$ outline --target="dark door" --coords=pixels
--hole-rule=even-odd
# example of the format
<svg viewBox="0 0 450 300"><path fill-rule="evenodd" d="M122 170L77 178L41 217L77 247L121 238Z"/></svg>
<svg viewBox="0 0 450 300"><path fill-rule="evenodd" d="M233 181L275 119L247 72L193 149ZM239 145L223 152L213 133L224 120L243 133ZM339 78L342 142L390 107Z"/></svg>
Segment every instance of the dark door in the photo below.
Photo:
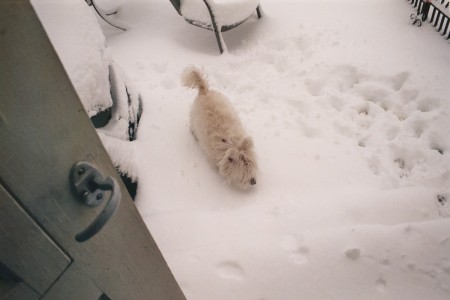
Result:
<svg viewBox="0 0 450 300"><path fill-rule="evenodd" d="M0 298L15 299L144 299L185 299L178 285L121 181L87 116L78 97L29 2L25 0L0 0L0 242ZM115 191L105 191L98 206L85 205L81 196L74 191L70 173L76 162L89 162L104 178L111 177L118 183ZM75 238L94 222L117 193L121 194L116 211L99 231L81 240Z"/></svg>

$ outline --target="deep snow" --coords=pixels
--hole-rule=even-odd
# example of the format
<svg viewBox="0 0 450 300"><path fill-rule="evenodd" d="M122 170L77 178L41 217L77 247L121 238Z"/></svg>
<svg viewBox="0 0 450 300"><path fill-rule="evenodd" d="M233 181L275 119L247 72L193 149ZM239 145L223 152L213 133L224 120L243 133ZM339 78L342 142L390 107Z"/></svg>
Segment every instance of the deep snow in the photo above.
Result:
<svg viewBox="0 0 450 300"><path fill-rule="evenodd" d="M169 1L121 1L116 18L132 26L126 33L117 30L99 20L106 37L107 50L142 96L144 108L137 140L131 143L106 141L105 145L115 161L140 180L136 204L175 276L188 299L275 299L450 299L450 185L449 44L427 24L419 28L411 26L409 16L415 11L406 0L380 0L262 1L264 16L260 21L254 16L247 23L223 34L229 52L220 57L213 33L190 25L177 14ZM180 86L180 73L190 63L202 67L209 75L211 86L227 95L238 111L247 131L253 136L261 170L257 187L245 193L228 186L208 163L189 131L188 116L195 93ZM103 0L98 3L110 8L119 1Z"/></svg>

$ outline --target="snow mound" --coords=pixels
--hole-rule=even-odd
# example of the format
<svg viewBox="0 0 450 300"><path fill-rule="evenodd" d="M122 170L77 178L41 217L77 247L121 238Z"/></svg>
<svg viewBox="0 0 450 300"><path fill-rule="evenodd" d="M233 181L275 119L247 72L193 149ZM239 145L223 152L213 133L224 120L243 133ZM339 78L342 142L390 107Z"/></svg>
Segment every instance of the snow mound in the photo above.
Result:
<svg viewBox="0 0 450 300"><path fill-rule="evenodd" d="M105 44L105 37L98 24L95 16L87 4L76 0L62 0L57 2L50 0L34 0L32 3L47 33L51 39L52 43L66 70L87 112L90 117L103 110L112 106L112 100L110 94L110 85L108 79L108 67L111 62L111 58Z"/></svg>

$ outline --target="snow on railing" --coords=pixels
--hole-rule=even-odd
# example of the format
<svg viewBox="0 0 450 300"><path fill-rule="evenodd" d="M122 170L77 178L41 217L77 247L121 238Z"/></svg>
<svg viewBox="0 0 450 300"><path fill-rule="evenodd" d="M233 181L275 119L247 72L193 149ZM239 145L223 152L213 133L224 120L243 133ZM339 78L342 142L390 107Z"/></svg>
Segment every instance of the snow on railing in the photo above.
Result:
<svg viewBox="0 0 450 300"><path fill-rule="evenodd" d="M449 28L450 22L450 8L449 6L450 0L430 0L426 1L422 0L407 0L412 4L414 8L417 8L417 16L422 15L421 17L422 21L426 21L428 19L430 24L437 29L437 31L441 33L442 36L446 36L446 40L450 39L450 32ZM421 24L420 20L416 19L413 24Z"/></svg>

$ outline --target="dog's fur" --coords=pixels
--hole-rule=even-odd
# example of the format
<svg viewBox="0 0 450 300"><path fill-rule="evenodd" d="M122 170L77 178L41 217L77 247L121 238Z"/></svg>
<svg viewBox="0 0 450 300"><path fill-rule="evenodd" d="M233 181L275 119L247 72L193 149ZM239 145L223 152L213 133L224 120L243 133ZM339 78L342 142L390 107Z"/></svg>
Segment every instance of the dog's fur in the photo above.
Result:
<svg viewBox="0 0 450 300"><path fill-rule="evenodd" d="M227 181L243 189L247 189L251 185L256 185L257 166L253 142L252 138L246 135L238 115L225 96L218 92L210 89L206 78L201 71L194 67L187 67L182 74L182 82L184 86L194 89L198 89L198 94L191 109L190 120L190 125L191 131L205 153L209 161L218 168L219 174L223 176Z"/></svg>

